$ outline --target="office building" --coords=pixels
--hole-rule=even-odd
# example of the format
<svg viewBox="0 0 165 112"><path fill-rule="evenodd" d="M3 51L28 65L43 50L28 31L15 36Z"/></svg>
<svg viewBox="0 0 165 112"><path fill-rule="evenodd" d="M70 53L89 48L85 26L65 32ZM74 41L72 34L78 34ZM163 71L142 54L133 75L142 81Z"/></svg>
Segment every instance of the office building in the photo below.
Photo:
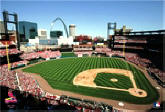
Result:
<svg viewBox="0 0 165 112"><path fill-rule="evenodd" d="M47 39L47 31L44 29L38 29L38 38L41 39Z"/></svg>
<svg viewBox="0 0 165 112"><path fill-rule="evenodd" d="M73 24L72 24L70 25L69 26L69 35L73 37L74 39L75 37L75 27L77 27Z"/></svg>
<svg viewBox="0 0 165 112"><path fill-rule="evenodd" d="M37 31L38 31L37 27L37 23L30 22L26 21L19 21L19 23L18 28L19 26L20 41L27 41L29 39L35 39L35 35L36 37L38 35Z"/></svg>

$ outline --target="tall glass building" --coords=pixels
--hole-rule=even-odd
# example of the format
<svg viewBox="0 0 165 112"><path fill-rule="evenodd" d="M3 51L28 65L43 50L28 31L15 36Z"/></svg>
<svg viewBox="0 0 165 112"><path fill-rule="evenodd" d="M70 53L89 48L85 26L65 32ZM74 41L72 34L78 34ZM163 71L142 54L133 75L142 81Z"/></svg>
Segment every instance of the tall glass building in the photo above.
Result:
<svg viewBox="0 0 165 112"><path fill-rule="evenodd" d="M35 36L38 36L37 30L38 32L37 23L30 22L26 21L19 21L18 27L19 27L20 41L22 41L23 42L28 40L29 39L35 39Z"/></svg>

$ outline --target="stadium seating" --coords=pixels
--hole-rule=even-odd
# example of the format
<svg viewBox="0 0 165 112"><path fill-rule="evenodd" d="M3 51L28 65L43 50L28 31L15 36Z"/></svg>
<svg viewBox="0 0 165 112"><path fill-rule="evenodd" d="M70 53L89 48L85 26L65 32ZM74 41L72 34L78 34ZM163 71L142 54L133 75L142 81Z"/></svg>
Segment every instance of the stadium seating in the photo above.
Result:
<svg viewBox="0 0 165 112"><path fill-rule="evenodd" d="M48 58L55 58L61 56L61 53L58 51L46 51L39 53L39 55L40 57L45 59Z"/></svg>
<svg viewBox="0 0 165 112"><path fill-rule="evenodd" d="M5 65L1 66L0 67L0 72L1 70L0 75L0 85L6 86L13 89L17 89L18 88L17 83L16 76L15 75L15 71L8 71L8 67L6 63Z"/></svg>
<svg viewBox="0 0 165 112"><path fill-rule="evenodd" d="M22 59L27 60L38 59L40 57L45 59L50 58L54 58L62 56L61 55L60 51L42 51L44 52L41 51L39 52L37 52L25 53L20 56Z"/></svg>
<svg viewBox="0 0 165 112"><path fill-rule="evenodd" d="M17 54L22 52L16 49L8 49L8 53L9 55L12 54ZM7 49L0 49L0 57L6 56L7 55L6 50Z"/></svg>
<svg viewBox="0 0 165 112"><path fill-rule="evenodd" d="M39 58L39 57L38 53L34 52L30 52L32 53L25 53L20 56L22 59L27 60L35 59Z"/></svg>
<svg viewBox="0 0 165 112"><path fill-rule="evenodd" d="M5 86L10 88L12 89L16 89L21 91L25 91L30 93L34 96L40 96L44 97L48 99L52 99L59 100L59 96L53 95L47 92L44 92L39 86L35 79L29 75L30 74L20 72L16 73L15 71L8 71L8 67L6 63L5 65L1 66L0 67L0 72L1 70L0 77L0 84L1 86Z"/></svg>
<svg viewBox="0 0 165 112"><path fill-rule="evenodd" d="M95 52L100 53L107 53L112 51L108 48L98 48L98 46L95 50Z"/></svg>
<svg viewBox="0 0 165 112"><path fill-rule="evenodd" d="M25 60L22 61L20 61L11 63L11 67L14 68L18 67L20 65L25 65L29 62Z"/></svg>

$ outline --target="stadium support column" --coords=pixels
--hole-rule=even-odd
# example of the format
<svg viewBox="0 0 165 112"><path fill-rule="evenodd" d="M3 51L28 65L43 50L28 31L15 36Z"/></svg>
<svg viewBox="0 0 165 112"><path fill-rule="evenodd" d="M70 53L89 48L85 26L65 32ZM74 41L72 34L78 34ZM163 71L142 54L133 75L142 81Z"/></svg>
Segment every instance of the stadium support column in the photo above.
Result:
<svg viewBox="0 0 165 112"><path fill-rule="evenodd" d="M3 16L4 24L5 32L6 40L9 40L8 30L7 23L8 19L9 20L8 16L8 12L7 11L3 11Z"/></svg>
<svg viewBox="0 0 165 112"><path fill-rule="evenodd" d="M20 38L18 30L18 18L17 14L14 14L15 20L16 29L17 41L17 47L19 51L20 49Z"/></svg>

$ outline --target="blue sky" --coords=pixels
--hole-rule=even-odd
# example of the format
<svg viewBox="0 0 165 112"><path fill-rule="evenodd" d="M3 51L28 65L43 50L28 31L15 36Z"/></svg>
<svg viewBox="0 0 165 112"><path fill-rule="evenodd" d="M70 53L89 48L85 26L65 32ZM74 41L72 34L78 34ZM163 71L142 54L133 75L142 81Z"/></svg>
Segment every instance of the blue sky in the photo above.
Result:
<svg viewBox="0 0 165 112"><path fill-rule="evenodd" d="M132 28L134 31L145 30L157 30L162 29L164 28L163 23L163 1L133 1L135 2L127 1L26 1L15 1L11 0L9 1L1 1L1 11L6 10L12 13L12 12L16 12L20 21L28 21L35 22L38 24L38 28L41 29L46 29L49 33L50 29L50 25L52 21L58 17L62 18L66 25L69 26L69 24L75 24L76 26L76 35L83 34L85 34L93 36L102 36L106 38L107 36L107 23L110 22L117 22L117 28L121 28L124 25L128 26L128 28ZM63 30L63 27L61 22L57 21L54 26L52 30ZM2 20L2 12L0 15L0 19Z"/></svg>

